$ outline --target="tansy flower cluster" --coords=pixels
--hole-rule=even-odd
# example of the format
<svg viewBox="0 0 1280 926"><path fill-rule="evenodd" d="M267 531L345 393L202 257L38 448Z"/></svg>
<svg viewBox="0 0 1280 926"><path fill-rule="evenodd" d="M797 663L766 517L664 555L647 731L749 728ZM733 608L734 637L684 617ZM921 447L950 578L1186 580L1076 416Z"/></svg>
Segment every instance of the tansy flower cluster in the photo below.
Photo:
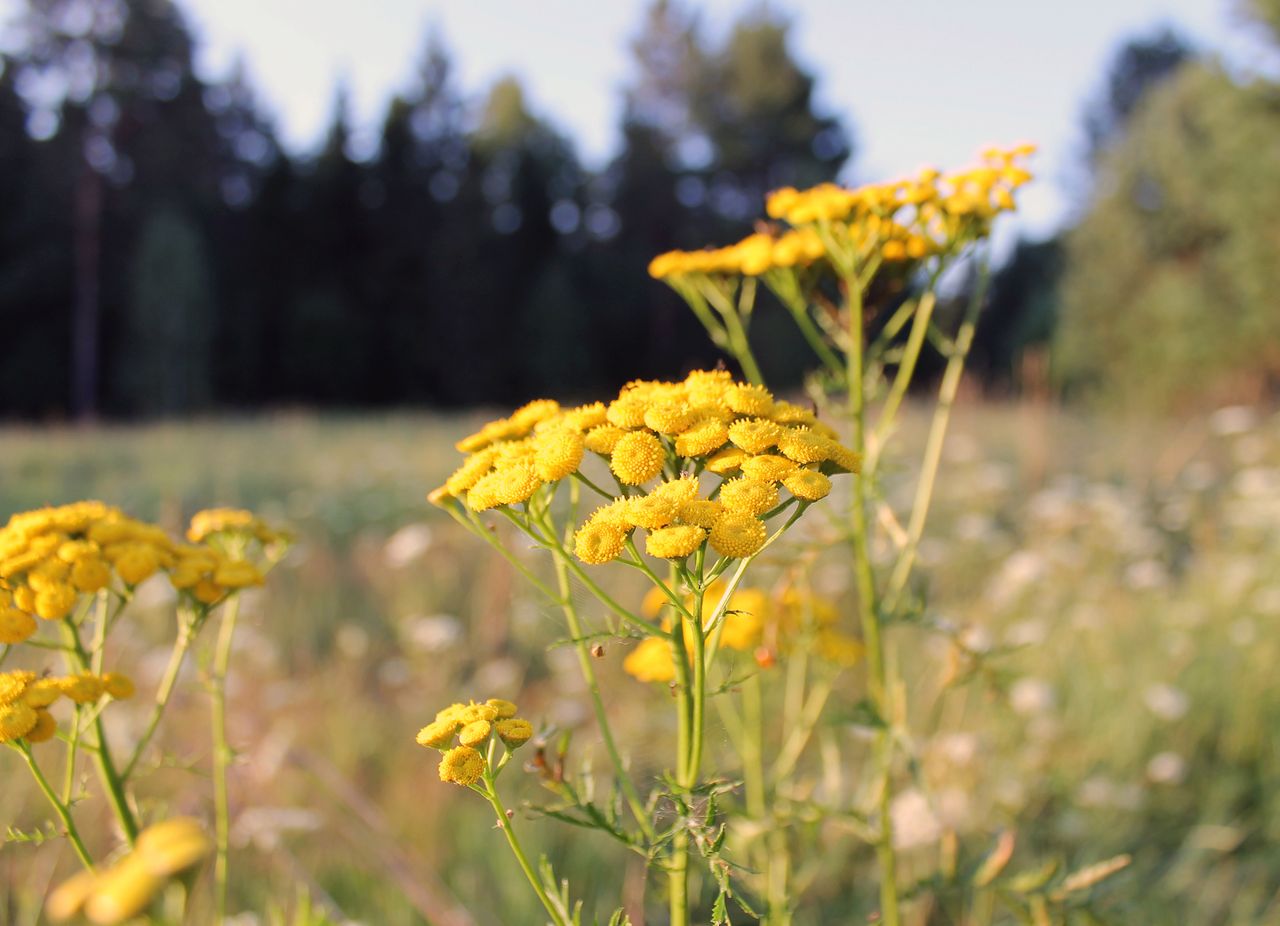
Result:
<svg viewBox="0 0 1280 926"><path fill-rule="evenodd" d="M849 189L829 182L802 191L788 187L771 192L766 199L767 216L792 227L772 232L758 232L728 247L696 251L671 251L655 257L648 268L652 277L669 281L698 276L762 276L772 271L812 265L826 256L829 242L863 256L876 253L887 263L917 260L948 251L984 233L996 215L1016 209L1014 192L1033 177L1021 163L1036 150L1031 144L1004 149L990 148L983 151L981 165L945 175L929 168L910 178ZM825 241L818 229L828 232Z"/></svg>
<svg viewBox="0 0 1280 926"><path fill-rule="evenodd" d="M819 657L837 665L853 665L863 653L860 641L837 630L838 610L833 602L789 586L777 597L771 597L765 590L753 587L736 589L726 603L720 641L722 649L753 653L762 667L768 667L777 656L791 650L802 633L808 630L814 634L814 650ZM623 662L624 671L643 682L672 682L676 676L670 640L664 636L651 636L642 640ZM705 588L700 619L704 623L718 605L727 587L723 580L717 580ZM657 617L670 606L661 590L653 589L646 596L641 610L646 617ZM684 630L686 652L693 652L692 629L686 622ZM692 609L696 602L692 595L684 600L685 608ZM664 629L670 629L670 619L663 621Z"/></svg>
<svg viewBox="0 0 1280 926"><path fill-rule="evenodd" d="M474 511L527 502L541 487L579 472L587 452L606 461L620 492L588 517L575 533L574 552L583 563L601 565L620 556L635 529L646 530L645 549L653 557L680 560L707 544L725 559L752 556L766 543L765 518L781 506L780 489L805 504L825 497L831 489L829 473L857 471L860 461L811 411L777 399L764 387L735 382L727 371L696 371L680 382L637 381L626 385L613 401L564 410L550 400L537 401L465 438L457 447L472 454L432 497L437 503L456 496ZM715 482L704 495L703 474Z"/></svg>
<svg viewBox="0 0 1280 926"><path fill-rule="evenodd" d="M416 738L419 745L444 752L438 769L440 780L468 787L482 778L488 764L487 747L492 743L500 741L510 752L524 745L533 735L533 726L526 720L516 717L517 708L514 703L500 699L490 699L483 703L456 703L439 711L432 723L422 728Z"/></svg>
<svg viewBox="0 0 1280 926"><path fill-rule="evenodd" d="M77 704L94 704L104 696L119 700L130 698L135 692L135 686L128 677L118 673L96 675L88 672L62 677L41 677L30 671L20 670L0 673L0 743L22 739L32 744L52 739L56 731L56 722L48 709L63 696Z"/></svg>
<svg viewBox="0 0 1280 926"><path fill-rule="evenodd" d="M0 644L20 643L36 633L35 617L50 621L64 618L73 610L80 596L112 587L116 580L125 587L134 587L162 570L176 589L189 592L198 601L211 605L232 590L261 583L263 577L253 564L232 561L208 544L185 545L175 542L161 527L126 517L120 510L95 500L15 514L0 531Z"/></svg>
<svg viewBox="0 0 1280 926"><path fill-rule="evenodd" d="M244 509L221 507L199 511L192 517L187 532L187 539L192 543L201 543L220 535L256 540L265 546L287 539L284 534L268 525L252 512Z"/></svg>
<svg viewBox="0 0 1280 926"><path fill-rule="evenodd" d="M133 851L105 870L81 872L62 884L51 893L44 911L51 921L62 922L79 915L100 926L113 926L131 920L146 910L169 880L196 865L212 851L213 844L201 825L191 818L175 818L151 826L139 834Z"/></svg>

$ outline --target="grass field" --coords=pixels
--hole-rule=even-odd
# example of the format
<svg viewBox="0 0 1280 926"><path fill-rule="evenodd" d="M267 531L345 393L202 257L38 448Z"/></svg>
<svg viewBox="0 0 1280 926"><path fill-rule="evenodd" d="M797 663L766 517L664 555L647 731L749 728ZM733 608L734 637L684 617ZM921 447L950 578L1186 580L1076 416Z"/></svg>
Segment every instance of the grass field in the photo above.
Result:
<svg viewBox="0 0 1280 926"><path fill-rule="evenodd" d="M912 707L916 768L905 770L895 813L908 882L928 877L954 853L958 868L978 863L1004 829L1018 835L1010 871L1033 871L1052 861L1070 869L1128 852L1134 864L1093 891L1089 908L1105 923L1280 924L1280 414L1240 408L1172 421L1120 422L1042 407L967 405L957 410L937 505L921 554L928 606L920 622L894 629L892 640ZM100 498L177 531L194 510L214 504L245 505L295 531L299 543L265 589L250 599L232 681L234 908L261 912L271 896L287 902L301 883L340 918L382 926L532 923L525 886L513 878L484 809L436 780L435 763L412 739L439 706L462 697L516 696L536 720L574 732L570 761L587 762L596 752L596 734L557 615L525 589L502 560L424 501L456 463L451 441L475 423L471 418L289 416L85 430L0 430L0 514L87 497ZM816 820L805 836L822 849L795 920L799 924L861 922L875 901L872 853L839 827ZM634 858L591 835L533 819L524 828L576 884L589 886L586 923L622 902L641 911ZM608 644L599 669L632 762L642 774L664 768L669 696L620 672L629 641ZM187 768L208 758L199 662L182 687L162 762L140 786L154 804L206 816ZM0 921L33 924L44 887L72 868L71 854L11 839L0 850ZM118 656L147 691L163 669L166 604L158 582L140 588L138 607L152 616L120 634ZM1 756L0 822L31 834L46 815L7 752ZM859 672L843 680L822 736L856 743L860 731L841 707L859 698ZM849 575L838 547L810 563L817 585L848 606ZM952 907L922 884L911 922L958 923ZM76 809L95 848L111 842L108 820L89 801ZM541 799L535 775L504 781L514 804ZM888 467L882 491L892 499L910 490L912 473ZM123 708L111 716L114 736L127 740L142 718ZM911 414L898 440L917 447L924 424Z"/></svg>

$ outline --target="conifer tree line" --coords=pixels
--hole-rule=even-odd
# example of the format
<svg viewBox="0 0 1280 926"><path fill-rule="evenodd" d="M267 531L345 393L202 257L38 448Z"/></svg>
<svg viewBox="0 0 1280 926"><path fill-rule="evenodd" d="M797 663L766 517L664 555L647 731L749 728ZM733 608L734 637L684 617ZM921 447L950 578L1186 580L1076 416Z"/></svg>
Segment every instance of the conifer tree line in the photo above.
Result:
<svg viewBox="0 0 1280 926"><path fill-rule="evenodd" d="M413 80L386 105L372 152L356 151L347 97L337 89L328 134L312 153L285 152L242 65L211 82L194 70L196 41L180 6L168 0L23 0L0 69L0 415L39 418L178 414L299 404L329 407L509 405L530 394L591 395L636 377L669 376L718 359L677 297L644 274L648 259L664 250L721 243L750 232L767 189L848 177L854 143L849 114L831 114L814 100L815 75L790 50L788 21L765 7L752 8L721 35L710 36L690 7L656 0L635 26L616 155L596 170L582 164L570 139L530 105L517 79L505 78L478 94L459 85L449 48L438 33L426 37ZM1082 228L1100 212L1106 231L1151 220L1152 184L1183 182L1183 167L1117 191L1112 180L1137 163L1140 174L1188 106L1208 114L1227 96L1263 146L1280 125L1261 79L1244 85L1171 32L1132 41L1117 54L1104 92L1086 116ZM1088 247L1067 236L1019 248L997 282L979 347L982 372L991 385L1019 388L1029 354L1048 348L1066 358L1062 382L1105 383L1112 361L1061 337L1068 321L1094 326L1093 306L1132 295L1118 256L1107 274L1089 276L1086 297L1072 261ZM1153 242L1144 260L1177 262L1190 244L1219 251L1237 217L1264 236L1277 216L1244 197L1225 197L1212 227L1168 243ZM771 381L795 381L810 361L784 317L762 306L753 333ZM1253 315L1266 282L1259 249L1234 248L1212 267L1241 281L1229 310ZM1222 142L1202 156L1223 169L1245 155L1242 142ZM1275 177L1277 159L1252 171L1254 184ZM1106 347L1117 354L1138 349L1118 335ZM1159 200L1195 211L1193 196Z"/></svg>

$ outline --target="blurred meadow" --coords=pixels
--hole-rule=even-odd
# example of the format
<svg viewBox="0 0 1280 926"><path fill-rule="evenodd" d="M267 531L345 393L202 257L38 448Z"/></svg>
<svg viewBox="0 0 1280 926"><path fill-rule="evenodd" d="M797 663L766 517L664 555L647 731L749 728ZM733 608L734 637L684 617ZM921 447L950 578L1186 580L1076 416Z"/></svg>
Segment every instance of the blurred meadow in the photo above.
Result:
<svg viewBox="0 0 1280 926"><path fill-rule="evenodd" d="M1122 852L1133 853L1133 866L1094 890L1099 922L1254 924L1280 921L1277 843L1280 705L1274 695L1274 667L1280 651L1280 416L1232 406L1203 416L1124 423L1040 405L963 403L945 454L955 478L943 484L930 539L921 552L931 581L931 619L946 624L903 670L915 716L920 786L899 793L893 807L909 885L959 844L959 865L974 863L1006 829L1017 834L1012 869L1033 872L1054 861L1069 869ZM558 613L522 588L511 568L423 500L453 466L447 436L466 431L471 420L414 415L351 417L290 416L78 431L5 429L0 485L6 510L21 510L49 497L105 496L175 529L206 499L248 505L294 526L299 544L265 588L249 598L232 687L234 909L259 910L302 884L341 921L387 924L526 922L527 899L492 846L492 825L480 807L454 799L411 737L430 709L464 690L516 696L537 721L572 732L569 763L600 762L599 745ZM835 821L814 821L823 852L797 923L845 922L869 912L872 855ZM638 768L657 773L665 760L649 742L666 734L665 686L646 686L619 671L629 645L610 641L600 662L602 686L618 710L616 729ZM635 865L626 853L541 820L526 828L577 884L609 879ZM8 924L34 923L42 891L70 861L68 850L39 854L12 842L2 853ZM194 719L190 742L178 732L144 783L150 798L186 810L183 787L208 748ZM164 628L143 624L117 641L145 689L164 667ZM0 813L18 829L38 829L45 813L28 784L13 778L0 797ZM829 553L804 564L821 590L848 605L849 575ZM865 729L837 708L820 733L855 746ZM110 715L113 733L126 741L144 713L126 702ZM527 767L513 788L512 806L538 799L538 773ZM899 436L905 449L922 441L923 418L912 413ZM139 588L139 602L162 609L165 587L159 579ZM175 709L200 714L199 684L192 684ZM906 471L886 476L887 493L911 482Z"/></svg>
<svg viewBox="0 0 1280 926"><path fill-rule="evenodd" d="M92 498L164 529L137 589L86 528L0 536L0 926L37 926L77 868L70 816L101 869L135 841L88 760L103 738L138 757L136 824L186 815L200 833L230 829L230 868L197 861L152 883L151 914L92 920L155 926L477 926L547 922L502 844L502 824L413 739L442 706L469 698L510 698L537 731L506 770L502 796L534 859L544 853L583 903L582 926L716 926L747 921L715 874L769 907L764 926L897 925L1280 924L1280 0L1147 0L870 6L832 0L461 3L211 0L0 0L0 519ZM627 507L653 478L706 477L722 448L763 457L728 436L749 414L791 436L830 423L850 458L771 458L833 493L757 560L747 583L780 601L810 591L805 639L711 650L703 761L692 683L640 682L622 664L645 643L681 653L680 598L629 625L580 580L610 558L549 556L519 531L586 486ZM679 426L615 422L602 405L571 446L610 483L591 433L627 429L661 447L666 468L607 492L559 472L514 502L474 505L479 473L550 418L475 443L476 481L427 499L460 465L456 442L529 400L609 401L624 384L715 369L789 399L760 411L689 399ZM248 509L293 540L277 566L262 539L238 584L174 579L192 514L216 505ZM67 640L94 626L94 670L127 669L140 695L64 705L49 728L9 726L42 672L81 669ZM701 537L697 553L648 557L701 606L712 576L756 556L715 546L714 526L675 516L636 528ZM68 743L60 823L21 764L41 733ZM745 752L746 689L765 692L767 807L751 809ZM197 637L154 743L147 724L177 641L215 615L220 629ZM816 600L864 661L818 665ZM229 814L218 812L218 703L225 680ZM680 437L721 415L725 436L706 453L675 453ZM62 543L101 554L102 584L80 586ZM930 511L930 433L956 400ZM645 577L621 570L609 593L640 614ZM563 825L588 804L636 829ZM579 569L564 610L526 580L552 584ZM70 596L54 617L35 607L41 579ZM776 493L748 521L823 498ZM592 667L623 763L593 709ZM891 665L871 667L883 623ZM693 885L661 884L683 858ZM617 780L641 790L625 815Z"/></svg>

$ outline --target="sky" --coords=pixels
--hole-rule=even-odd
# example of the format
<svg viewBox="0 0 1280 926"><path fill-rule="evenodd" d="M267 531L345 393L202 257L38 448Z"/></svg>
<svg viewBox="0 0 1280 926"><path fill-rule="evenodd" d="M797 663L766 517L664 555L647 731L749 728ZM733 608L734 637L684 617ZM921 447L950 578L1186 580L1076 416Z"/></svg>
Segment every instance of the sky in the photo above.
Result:
<svg viewBox="0 0 1280 926"><path fill-rule="evenodd" d="M818 76L817 100L854 129L857 148L848 179L869 180L907 173L925 165L962 166L984 145L1032 140L1042 145L1036 166L1042 180L1024 190L1020 228L1032 236L1050 233L1072 211L1072 171L1081 150L1079 126L1084 103L1099 85L1111 54L1124 37L1169 22L1202 46L1243 58L1257 54L1243 34L1237 0L931 0L770 0L768 7L791 18L793 54ZM392 93L409 88L429 30L436 30L452 54L463 90L479 99L500 76L518 75L536 111L574 139L586 164L599 167L616 149L622 89L630 76L629 42L642 23L646 0L311 0L180 0L200 40L199 66L204 77L219 78L240 55L290 151L314 150L331 115L336 81L348 85L358 127L374 133ZM697 5L712 41L724 35L734 18L762 0L707 0ZM17 2L0 0L1 11Z"/></svg>

